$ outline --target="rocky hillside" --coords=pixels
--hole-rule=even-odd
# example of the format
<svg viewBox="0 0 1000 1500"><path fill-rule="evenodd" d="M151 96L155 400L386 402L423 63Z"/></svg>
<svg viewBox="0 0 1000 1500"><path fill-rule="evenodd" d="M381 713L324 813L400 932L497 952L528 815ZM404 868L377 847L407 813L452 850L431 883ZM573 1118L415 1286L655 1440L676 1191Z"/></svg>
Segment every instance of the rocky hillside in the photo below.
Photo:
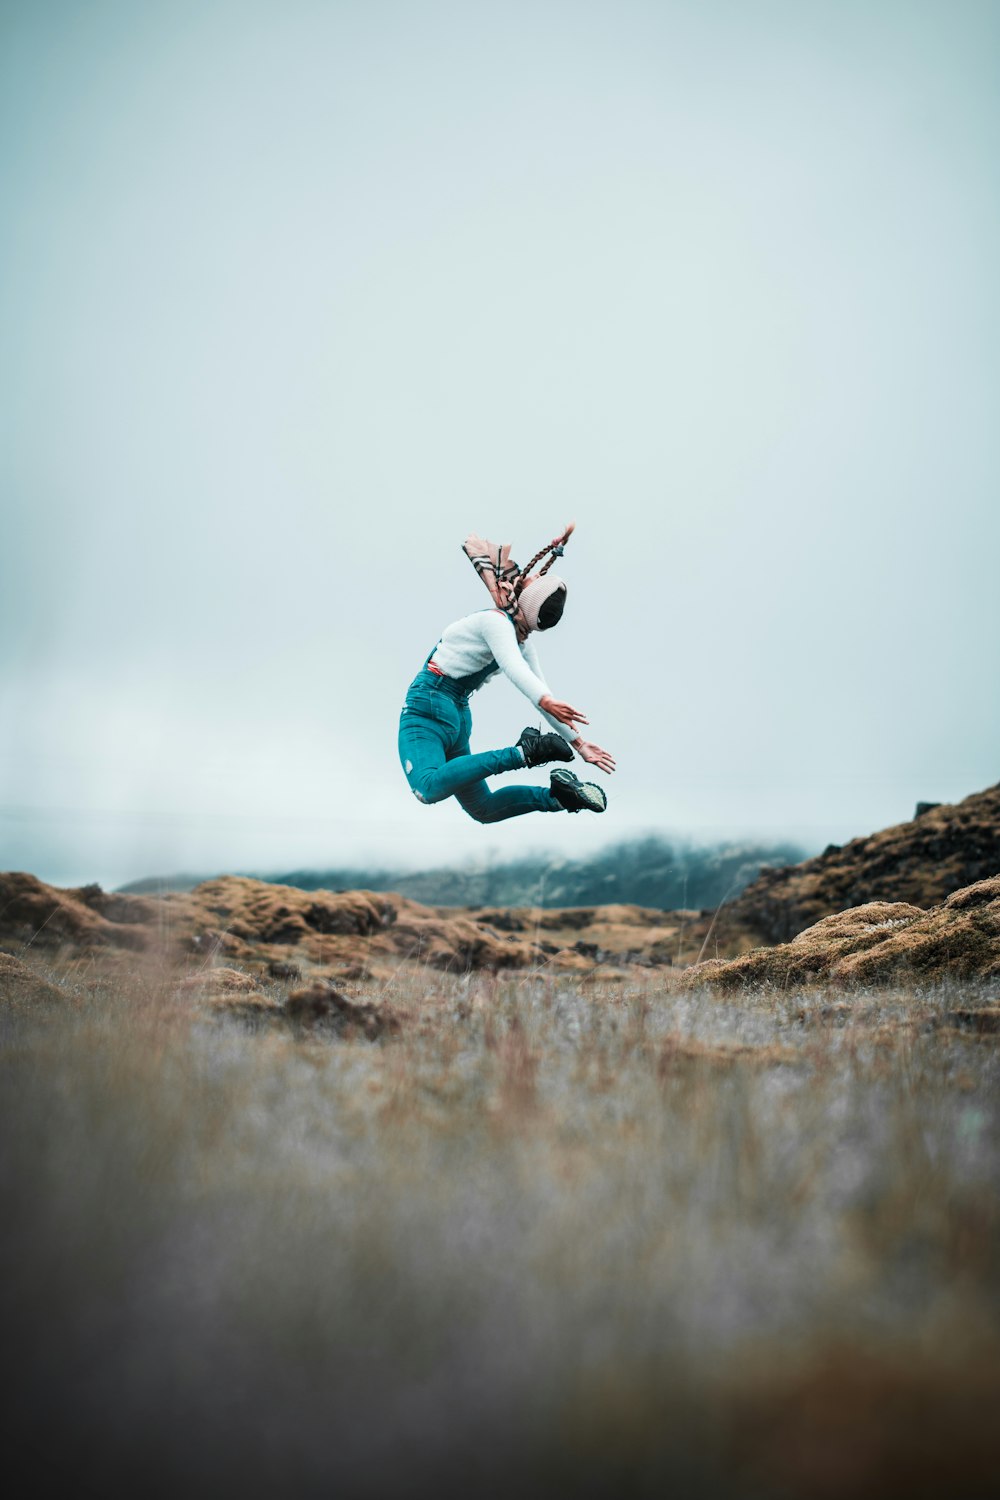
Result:
<svg viewBox="0 0 1000 1500"><path fill-rule="evenodd" d="M802 986L815 982L878 985L906 977L923 980L1000 978L1000 875L962 888L928 911L908 902L873 901L823 918L786 944L754 948L752 932L731 929L725 943L715 941L716 915L612 905L555 910L501 908L467 912L421 906L398 895L366 892L308 892L232 876L157 898L109 895L96 886L61 891L25 874L0 875L0 939L11 951L0 955L0 990L8 1001L38 1000L17 960L45 958L71 962L120 952L125 965L165 964L231 1008L260 1010L260 983L275 980L307 983L297 998L308 1012L326 993L315 986L350 981L384 990L409 971L517 970L579 978L627 976L658 969L670 986ZM344 1011L341 996L336 1023L369 1026L373 1018Z"/></svg>
<svg viewBox="0 0 1000 1500"><path fill-rule="evenodd" d="M762 869L755 881L727 906L720 924L722 941L727 944L729 933L753 931L761 943L783 943L827 916L871 902L901 902L925 909L941 904L952 892L1000 873L1000 788L999 784L954 804L935 805L911 820L840 846L830 846L819 856L788 867Z"/></svg>
<svg viewBox="0 0 1000 1500"><path fill-rule="evenodd" d="M224 967L260 978L388 983L414 965L455 972L519 970L588 976L648 969L690 970L679 982L743 983L880 982L902 971L927 977L992 978L1000 973L1000 785L953 805L933 806L914 819L790 867L763 870L736 900L716 908L667 910L626 901L543 905L429 905L392 891L308 889L240 876L227 876L155 895L104 891L98 884L62 891L24 873L0 874L0 940L16 959L47 952L69 960L99 951L157 958L195 973ZM649 858L666 847L648 840Z"/></svg>
<svg viewBox="0 0 1000 1500"><path fill-rule="evenodd" d="M205 882L190 891L141 896L105 892L98 884L64 891L25 873L0 874L0 942L16 953L53 953L65 958L114 949L195 965L236 964L276 976L388 981L401 966L418 965L453 971L536 968L584 975L606 965L682 965L700 957L712 919L694 911L666 913L628 904L562 910L498 909L467 911L423 906L395 893L307 891L236 876ZM745 951L753 942L746 934L729 952Z"/></svg>

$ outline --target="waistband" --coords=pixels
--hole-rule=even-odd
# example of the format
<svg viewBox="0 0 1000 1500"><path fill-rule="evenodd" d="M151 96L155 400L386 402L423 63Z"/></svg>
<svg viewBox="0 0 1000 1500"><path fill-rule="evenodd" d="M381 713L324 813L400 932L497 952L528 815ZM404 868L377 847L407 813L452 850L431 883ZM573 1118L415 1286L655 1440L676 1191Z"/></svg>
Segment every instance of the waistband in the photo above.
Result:
<svg viewBox="0 0 1000 1500"><path fill-rule="evenodd" d="M467 701L468 695L460 681L447 677L438 669L425 665L417 675L412 685L431 688L446 693L460 702Z"/></svg>

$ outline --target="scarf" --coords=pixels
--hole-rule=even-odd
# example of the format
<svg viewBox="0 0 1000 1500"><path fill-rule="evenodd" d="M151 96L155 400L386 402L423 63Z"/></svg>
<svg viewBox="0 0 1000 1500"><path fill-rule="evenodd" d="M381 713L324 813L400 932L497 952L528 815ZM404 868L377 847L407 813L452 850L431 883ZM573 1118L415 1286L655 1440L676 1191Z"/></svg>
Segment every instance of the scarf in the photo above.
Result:
<svg viewBox="0 0 1000 1500"><path fill-rule="evenodd" d="M570 523L562 534L537 552L523 570L510 557L510 544L495 544L472 533L466 539L463 548L489 592L496 606L510 617L515 626L518 641L522 643L537 623L538 611L545 597L562 585L562 581L553 577L552 586L543 591L531 590L529 620L520 604L520 593L548 572L556 558L563 556L565 544L574 529L574 523ZM548 553L552 554L537 575L531 576L531 569Z"/></svg>

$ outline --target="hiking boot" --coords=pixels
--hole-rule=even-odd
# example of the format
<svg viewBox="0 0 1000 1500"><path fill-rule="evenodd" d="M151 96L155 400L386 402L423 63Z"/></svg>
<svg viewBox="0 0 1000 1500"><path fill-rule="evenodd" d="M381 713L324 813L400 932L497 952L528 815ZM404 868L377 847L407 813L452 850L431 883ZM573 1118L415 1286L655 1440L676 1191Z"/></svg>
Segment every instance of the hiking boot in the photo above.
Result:
<svg viewBox="0 0 1000 1500"><path fill-rule="evenodd" d="M522 732L516 743L524 757L525 765L529 767L541 765L555 760L573 761L573 752L568 743L562 736L554 732L544 733L535 728L527 727Z"/></svg>
<svg viewBox="0 0 1000 1500"><path fill-rule="evenodd" d="M605 812L607 805L607 798L602 788L594 783L581 782L573 772L561 768L550 773L550 792L565 810L572 812L577 812L584 809L599 813Z"/></svg>

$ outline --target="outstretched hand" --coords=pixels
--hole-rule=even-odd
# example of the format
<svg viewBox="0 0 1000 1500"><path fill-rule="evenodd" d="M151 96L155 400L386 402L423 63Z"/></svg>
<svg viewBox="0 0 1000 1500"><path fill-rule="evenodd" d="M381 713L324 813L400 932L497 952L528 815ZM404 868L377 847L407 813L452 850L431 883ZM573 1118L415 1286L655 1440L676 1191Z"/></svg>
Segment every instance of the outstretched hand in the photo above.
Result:
<svg viewBox="0 0 1000 1500"><path fill-rule="evenodd" d="M574 742L574 747L578 753L585 761L610 774L616 769L616 763L611 754L596 744L580 739Z"/></svg>
<svg viewBox="0 0 1000 1500"><path fill-rule="evenodd" d="M539 699L539 707L546 713L560 722L571 728L575 728L579 724L585 724L589 722L586 716L580 711L563 701L554 699L549 693Z"/></svg>

